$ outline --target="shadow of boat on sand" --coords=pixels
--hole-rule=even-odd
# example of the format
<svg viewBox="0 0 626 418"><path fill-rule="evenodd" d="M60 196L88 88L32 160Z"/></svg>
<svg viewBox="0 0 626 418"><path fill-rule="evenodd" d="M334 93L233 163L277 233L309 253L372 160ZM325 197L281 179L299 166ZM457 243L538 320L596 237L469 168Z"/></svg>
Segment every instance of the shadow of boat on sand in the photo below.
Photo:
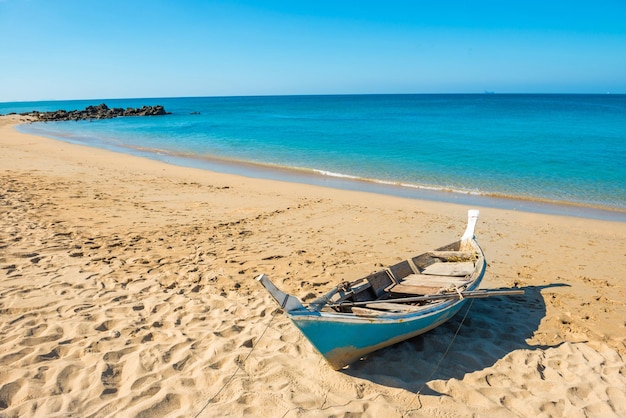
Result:
<svg viewBox="0 0 626 418"><path fill-rule="evenodd" d="M527 344L526 340L533 337L546 313L546 307L541 291L548 288L569 286L565 284L553 284L544 286L529 286L520 288L525 291L524 296L494 297L482 299L474 299L472 304L468 303L457 315L446 323L427 333L371 354L366 358L343 370L344 374L364 379L386 386L401 388L426 395L442 395L428 388L425 383L435 380L462 379L467 374L482 370L491 366L511 352L521 349L536 350L559 346L543 346Z"/></svg>

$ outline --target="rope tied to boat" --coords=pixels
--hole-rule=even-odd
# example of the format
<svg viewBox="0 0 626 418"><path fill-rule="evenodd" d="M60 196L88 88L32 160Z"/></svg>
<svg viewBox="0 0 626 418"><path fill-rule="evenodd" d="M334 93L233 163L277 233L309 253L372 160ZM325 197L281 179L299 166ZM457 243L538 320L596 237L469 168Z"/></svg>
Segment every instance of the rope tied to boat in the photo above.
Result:
<svg viewBox="0 0 626 418"><path fill-rule="evenodd" d="M424 381L424 382L416 393L415 396L407 406L403 415L404 416L410 412L418 410L422 408L422 405L420 399L421 392L424 388L426 386L427 382L431 380L440 367L443 361L450 350L465 321L468 314L475 300L471 299L467 307L463 317L460 322L458 327L446 349L442 354L439 360L428 377ZM419 406L415 409L408 409L416 398L419 402Z"/></svg>
<svg viewBox="0 0 626 418"><path fill-rule="evenodd" d="M194 417L194 418L198 418L204 411L209 404L213 402L224 389L228 386L235 376L241 369L251 355L255 348L257 347L267 331L269 329L272 322L276 316L277 310L274 310L270 319L256 342L252 347L246 356L241 362L237 362L237 367L233 373L226 381L222 386L204 405Z"/></svg>
<svg viewBox="0 0 626 418"><path fill-rule="evenodd" d="M338 293L342 293L346 294L351 291L351 283L344 280L328 293L316 299L308 304L310 310L316 311L320 311L323 307L329 304L333 296L334 296Z"/></svg>

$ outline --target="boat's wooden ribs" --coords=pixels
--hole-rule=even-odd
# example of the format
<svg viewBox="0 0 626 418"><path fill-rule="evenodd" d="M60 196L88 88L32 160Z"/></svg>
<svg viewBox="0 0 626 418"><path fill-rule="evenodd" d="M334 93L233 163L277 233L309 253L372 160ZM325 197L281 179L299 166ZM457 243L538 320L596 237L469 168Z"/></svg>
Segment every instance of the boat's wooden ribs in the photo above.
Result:
<svg viewBox="0 0 626 418"><path fill-rule="evenodd" d="M349 291L341 295L336 302L344 301L365 302L372 300L385 300L389 298L410 296L435 295L445 291L463 290L470 281L471 275L475 268L476 253L465 251L459 251L459 241L430 252L419 255L411 259L404 260L385 269L371 274L353 283ZM371 309L375 309L390 312L398 312L416 309L416 306L405 304L378 304L361 308L357 315L372 315ZM353 286L358 282L365 282L359 286Z"/></svg>
<svg viewBox="0 0 626 418"><path fill-rule="evenodd" d="M408 260L406 260L401 262L390 267L389 269L395 278L399 280L409 275L416 273L410 264Z"/></svg>
<svg viewBox="0 0 626 418"><path fill-rule="evenodd" d="M385 292L386 288L397 283L397 281L393 279L393 275L389 274L387 270L381 270L366 277L366 279L371 285L370 289L374 294L375 298L382 296Z"/></svg>

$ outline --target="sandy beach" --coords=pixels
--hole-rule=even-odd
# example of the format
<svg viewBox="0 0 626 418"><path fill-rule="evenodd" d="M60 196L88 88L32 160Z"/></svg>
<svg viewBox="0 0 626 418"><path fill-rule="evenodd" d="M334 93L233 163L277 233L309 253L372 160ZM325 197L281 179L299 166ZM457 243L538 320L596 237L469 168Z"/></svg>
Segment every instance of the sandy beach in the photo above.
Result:
<svg viewBox="0 0 626 418"><path fill-rule="evenodd" d="M476 232L489 264L482 288L520 287L524 296L477 299L451 321L429 333L378 352L342 371L333 371L276 306L254 277L266 272L283 289L301 297L321 294L343 279L355 279L387 265L458 239L465 228L468 207L250 178L170 165L150 160L19 133L13 127L25 121L20 116L2 116L0 128L0 417L330 417L413 417L491 416L506 417L626 417L626 223L483 208Z"/></svg>

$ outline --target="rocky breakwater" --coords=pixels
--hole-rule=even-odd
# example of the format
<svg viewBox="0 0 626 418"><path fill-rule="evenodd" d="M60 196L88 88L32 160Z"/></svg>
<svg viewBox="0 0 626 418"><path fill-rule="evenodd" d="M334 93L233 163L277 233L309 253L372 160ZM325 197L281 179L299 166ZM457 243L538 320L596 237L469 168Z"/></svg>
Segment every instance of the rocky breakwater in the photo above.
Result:
<svg viewBox="0 0 626 418"><path fill-rule="evenodd" d="M109 108L105 103L95 106L89 106L82 110L70 110L72 111L60 110L46 112L34 111L19 114L23 116L28 116L32 118L36 121L54 121L104 119L108 119L125 116L156 116L170 114L170 112L166 112L163 106L159 105L153 106L144 106L140 108Z"/></svg>

